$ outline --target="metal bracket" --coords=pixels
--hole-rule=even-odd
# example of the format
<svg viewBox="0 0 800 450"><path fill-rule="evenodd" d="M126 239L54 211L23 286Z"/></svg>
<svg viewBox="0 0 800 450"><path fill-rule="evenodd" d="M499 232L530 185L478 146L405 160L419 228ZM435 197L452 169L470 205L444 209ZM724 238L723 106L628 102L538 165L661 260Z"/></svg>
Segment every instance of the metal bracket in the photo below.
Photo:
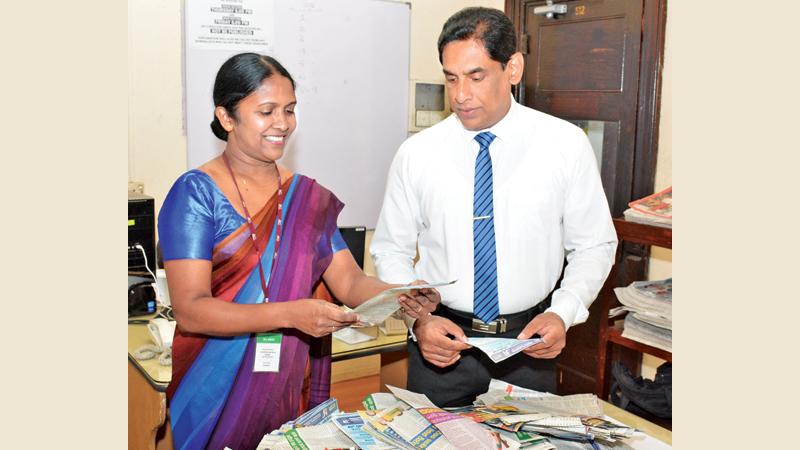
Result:
<svg viewBox="0 0 800 450"><path fill-rule="evenodd" d="M535 15L543 15L550 19L554 18L555 14L567 14L567 4L562 4L554 5L552 0L547 0L547 5L543 6L535 7L533 11Z"/></svg>

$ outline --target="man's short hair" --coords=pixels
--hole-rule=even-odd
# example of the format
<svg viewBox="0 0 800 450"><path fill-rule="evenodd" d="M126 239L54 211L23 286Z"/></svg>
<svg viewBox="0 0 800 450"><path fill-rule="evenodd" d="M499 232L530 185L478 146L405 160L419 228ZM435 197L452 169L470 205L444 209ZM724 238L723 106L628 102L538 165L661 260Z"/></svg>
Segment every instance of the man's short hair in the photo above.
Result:
<svg viewBox="0 0 800 450"><path fill-rule="evenodd" d="M491 59L500 62L503 68L516 51L516 37L512 21L501 11L496 9L480 7L470 7L461 10L450 17L445 23L438 39L438 48L440 64L443 62L442 57L444 47L452 41L475 39L481 41L486 49Z"/></svg>

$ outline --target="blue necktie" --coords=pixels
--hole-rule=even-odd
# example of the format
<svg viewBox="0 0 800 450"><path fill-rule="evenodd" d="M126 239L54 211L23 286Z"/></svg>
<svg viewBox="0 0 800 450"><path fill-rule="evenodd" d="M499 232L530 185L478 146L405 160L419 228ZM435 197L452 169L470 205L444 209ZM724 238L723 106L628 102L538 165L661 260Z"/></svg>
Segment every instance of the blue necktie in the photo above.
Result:
<svg viewBox="0 0 800 450"><path fill-rule="evenodd" d="M494 224L492 166L489 147L495 136L490 132L482 132L475 136L475 140L480 144L480 150L476 159L475 170L473 213L474 269L474 298L473 311L475 316L486 323L493 321L499 314Z"/></svg>

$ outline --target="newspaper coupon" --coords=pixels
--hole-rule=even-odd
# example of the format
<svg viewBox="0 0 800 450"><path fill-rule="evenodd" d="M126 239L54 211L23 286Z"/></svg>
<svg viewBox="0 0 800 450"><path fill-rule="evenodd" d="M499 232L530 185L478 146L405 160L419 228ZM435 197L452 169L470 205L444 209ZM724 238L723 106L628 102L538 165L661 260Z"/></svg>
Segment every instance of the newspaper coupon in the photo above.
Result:
<svg viewBox="0 0 800 450"><path fill-rule="evenodd" d="M371 326L378 325L400 308L398 298L403 294L417 289L432 288L453 284L456 280L446 282L431 283L420 285L412 285L404 286L388 289L369 299L351 311L358 313L360 319L360 323L353 326Z"/></svg>
<svg viewBox="0 0 800 450"><path fill-rule="evenodd" d="M542 342L541 338L525 339L525 340L506 338L485 338L469 337L467 343L478 348L489 356L492 361L496 363L500 362L514 355L531 346Z"/></svg>

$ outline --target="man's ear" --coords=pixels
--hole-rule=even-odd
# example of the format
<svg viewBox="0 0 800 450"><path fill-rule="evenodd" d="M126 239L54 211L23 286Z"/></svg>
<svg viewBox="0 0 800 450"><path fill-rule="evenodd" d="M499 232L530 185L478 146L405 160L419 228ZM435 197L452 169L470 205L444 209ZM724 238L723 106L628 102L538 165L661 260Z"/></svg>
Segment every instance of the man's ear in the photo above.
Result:
<svg viewBox="0 0 800 450"><path fill-rule="evenodd" d="M524 56L519 52L515 52L510 58L506 66L506 70L509 76L509 80L512 85L518 84L521 80L523 75L524 69Z"/></svg>
<svg viewBox="0 0 800 450"><path fill-rule="evenodd" d="M215 114L224 129L229 133L233 130L234 118L228 113L227 109L221 106L217 106L215 109Z"/></svg>

